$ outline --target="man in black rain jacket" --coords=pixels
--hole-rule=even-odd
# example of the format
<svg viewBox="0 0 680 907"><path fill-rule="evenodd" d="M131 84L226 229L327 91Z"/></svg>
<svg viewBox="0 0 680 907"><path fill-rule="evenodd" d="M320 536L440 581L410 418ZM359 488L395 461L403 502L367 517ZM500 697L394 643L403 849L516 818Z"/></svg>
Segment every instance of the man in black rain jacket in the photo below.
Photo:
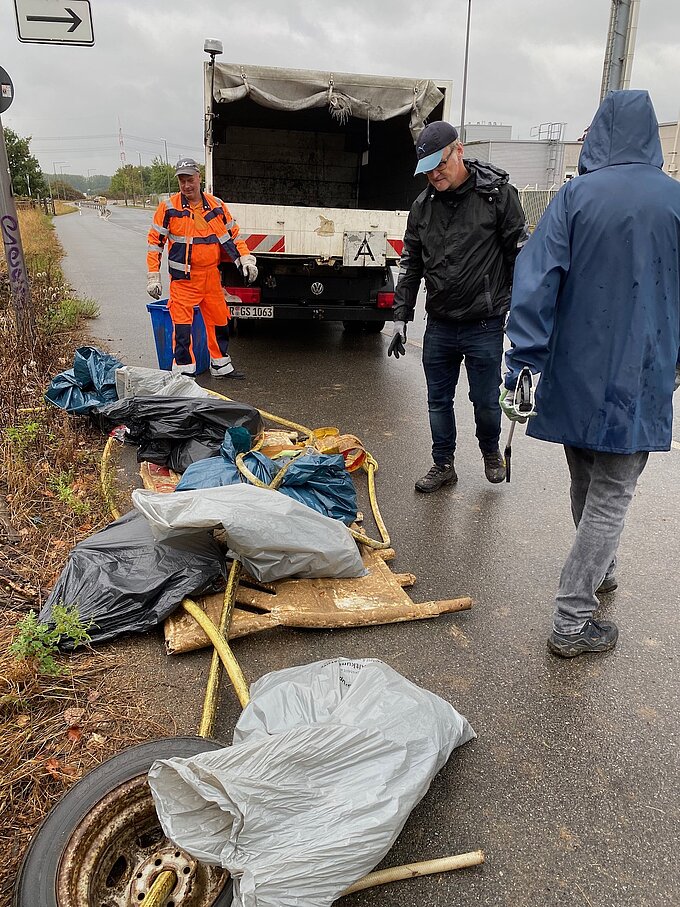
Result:
<svg viewBox="0 0 680 907"><path fill-rule="evenodd" d="M394 303L394 334L387 354L397 357L405 351L406 322L412 319L421 278L425 279L427 323L423 347L423 365L426 379L434 466L414 484L418 491L430 492L457 480L454 464L456 429L453 401L463 359L466 367L478 438L487 479L495 484L505 479L505 465L499 449L501 413L498 401L505 315L509 307L514 260L528 237L525 218L516 189L508 183L508 174L491 164L463 158L463 146L454 127L444 121L427 125L417 141L418 173L425 173L430 185L414 202L409 213Z"/></svg>

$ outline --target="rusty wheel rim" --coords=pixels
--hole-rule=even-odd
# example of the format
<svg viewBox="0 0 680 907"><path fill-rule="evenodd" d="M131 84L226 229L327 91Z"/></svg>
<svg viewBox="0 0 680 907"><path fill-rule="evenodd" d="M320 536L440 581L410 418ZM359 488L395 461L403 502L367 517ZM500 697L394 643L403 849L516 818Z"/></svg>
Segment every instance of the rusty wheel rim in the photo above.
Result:
<svg viewBox="0 0 680 907"><path fill-rule="evenodd" d="M228 873L220 868L200 863L165 838L158 820L145 773L113 789L85 815L73 832L61 856L56 883L56 899L59 907L83 907L90 904L99 907L130 907L143 904L152 883L163 870L172 870L177 876L176 884L165 907L211 907L228 882Z"/></svg>

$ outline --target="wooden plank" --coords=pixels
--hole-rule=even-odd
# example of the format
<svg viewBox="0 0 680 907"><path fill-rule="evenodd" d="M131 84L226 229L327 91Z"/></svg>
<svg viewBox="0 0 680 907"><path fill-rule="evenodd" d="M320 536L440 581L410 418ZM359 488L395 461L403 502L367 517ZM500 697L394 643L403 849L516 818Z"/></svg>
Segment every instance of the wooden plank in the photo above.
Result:
<svg viewBox="0 0 680 907"><path fill-rule="evenodd" d="M369 573L364 577L353 579L288 579L272 584L276 591L274 595L260 589L239 586L236 599L238 605L245 606L235 609L230 639L278 626L297 628L336 628L375 625L423 619L470 608L473 601L467 597L436 602L414 603L403 589L401 584L413 584L416 578L411 574L394 574L377 551L362 547L362 557ZM171 616L165 623L166 646L169 653L177 653L207 646L209 641L188 614L181 612ZM199 602L213 620L218 621L222 600L222 595L204 597ZM254 613L246 608L255 609L260 613Z"/></svg>

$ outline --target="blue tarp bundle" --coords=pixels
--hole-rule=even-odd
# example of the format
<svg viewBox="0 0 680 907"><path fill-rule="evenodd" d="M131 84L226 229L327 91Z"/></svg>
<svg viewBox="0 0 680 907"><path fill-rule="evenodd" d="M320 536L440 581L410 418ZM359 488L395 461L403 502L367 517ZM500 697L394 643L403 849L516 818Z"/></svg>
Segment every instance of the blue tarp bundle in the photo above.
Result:
<svg viewBox="0 0 680 907"><path fill-rule="evenodd" d="M45 396L48 402L72 414L87 414L94 407L118 400L115 384L115 371L123 366L122 362L96 348L90 347L81 347L75 352L73 368L57 375L51 382Z"/></svg>
<svg viewBox="0 0 680 907"><path fill-rule="evenodd" d="M278 490L283 494L310 507L320 513L349 525L357 518L357 496L353 481L345 467L342 455L325 455L318 452L299 455L288 469ZM236 454L231 437L226 432L219 456L195 462L186 469L176 490L184 491L238 484L243 480L235 462ZM258 451L245 455L244 464L258 479L269 484L282 467Z"/></svg>

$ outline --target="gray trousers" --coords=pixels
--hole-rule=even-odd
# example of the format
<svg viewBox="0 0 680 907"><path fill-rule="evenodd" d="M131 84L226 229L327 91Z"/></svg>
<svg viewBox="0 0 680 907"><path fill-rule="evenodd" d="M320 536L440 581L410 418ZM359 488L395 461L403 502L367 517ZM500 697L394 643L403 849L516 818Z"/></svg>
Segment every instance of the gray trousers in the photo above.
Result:
<svg viewBox="0 0 680 907"><path fill-rule="evenodd" d="M616 554L625 519L638 479L646 465L649 454L645 451L632 454L613 454L566 446L565 451L571 477L570 497L572 513L576 529L576 538L561 573L553 626L557 632L572 634L578 632L585 622L592 617L599 603L594 593L605 577L612 574L616 564Z"/></svg>

